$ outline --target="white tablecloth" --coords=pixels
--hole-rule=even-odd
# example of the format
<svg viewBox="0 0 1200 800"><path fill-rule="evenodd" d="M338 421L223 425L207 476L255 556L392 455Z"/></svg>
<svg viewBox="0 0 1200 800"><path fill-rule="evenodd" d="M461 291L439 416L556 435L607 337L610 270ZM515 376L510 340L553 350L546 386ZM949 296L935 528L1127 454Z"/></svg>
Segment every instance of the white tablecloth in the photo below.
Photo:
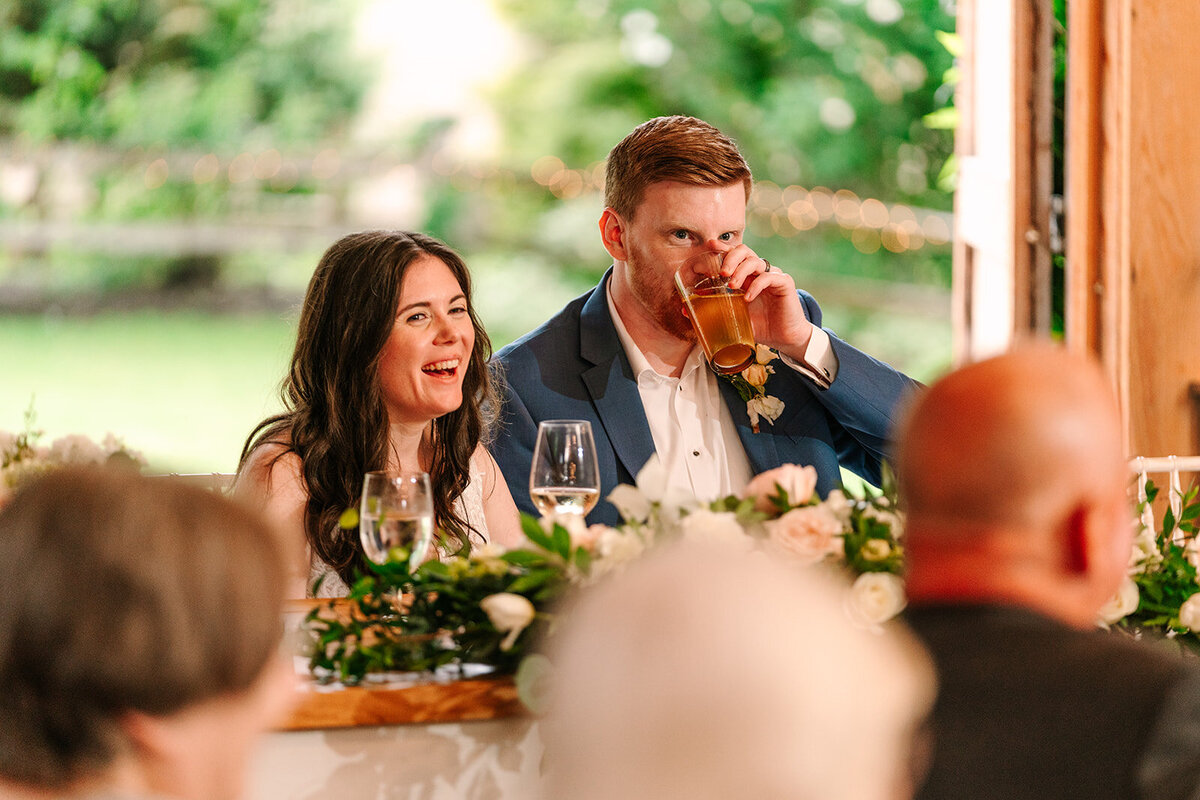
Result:
<svg viewBox="0 0 1200 800"><path fill-rule="evenodd" d="M397 725L270 733L252 763L246 800L314 800L318 798L425 800L527 800L537 797L543 749L536 722L524 717L473 722Z"/></svg>

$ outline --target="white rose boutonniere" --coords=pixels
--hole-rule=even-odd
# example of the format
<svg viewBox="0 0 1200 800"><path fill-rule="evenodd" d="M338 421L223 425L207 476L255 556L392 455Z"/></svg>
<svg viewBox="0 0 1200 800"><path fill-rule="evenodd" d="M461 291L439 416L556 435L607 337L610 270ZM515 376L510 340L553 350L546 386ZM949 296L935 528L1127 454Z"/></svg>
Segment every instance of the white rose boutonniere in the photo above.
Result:
<svg viewBox="0 0 1200 800"><path fill-rule="evenodd" d="M766 395L761 397L753 397L747 403L747 411L754 432L759 432L759 424L760 418L764 419L769 423L773 423L781 414L784 408L784 403L776 397Z"/></svg>
<svg viewBox="0 0 1200 800"><path fill-rule="evenodd" d="M764 419L769 423L773 423L782 413L785 404L776 397L766 394L765 385L775 370L771 363L777 358L777 353L769 347L759 344L756 350L755 361L738 374L722 376L730 380L743 400L747 403L747 412L754 432L758 434L760 421Z"/></svg>

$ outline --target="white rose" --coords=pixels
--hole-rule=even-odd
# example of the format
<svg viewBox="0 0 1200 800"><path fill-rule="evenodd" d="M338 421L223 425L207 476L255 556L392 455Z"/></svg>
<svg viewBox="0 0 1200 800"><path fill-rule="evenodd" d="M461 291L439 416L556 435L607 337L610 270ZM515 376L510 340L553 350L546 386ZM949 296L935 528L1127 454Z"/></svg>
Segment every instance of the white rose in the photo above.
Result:
<svg viewBox="0 0 1200 800"><path fill-rule="evenodd" d="M635 479L638 490L651 502L661 502L666 492L668 481L668 472L655 452L639 471Z"/></svg>
<svg viewBox="0 0 1200 800"><path fill-rule="evenodd" d="M472 557L481 560L499 559L503 554L507 552L507 548L494 542L489 541L480 546L472 548Z"/></svg>
<svg viewBox="0 0 1200 800"><path fill-rule="evenodd" d="M786 493L788 502L792 507L808 502L812 497L817 481L817 471L811 466L799 466L792 464L785 464L779 467L757 474L747 485L742 493L742 498L754 498L756 510L768 513L778 511L777 507L769 498L777 494L781 488Z"/></svg>
<svg viewBox="0 0 1200 800"><path fill-rule="evenodd" d="M594 548L590 573L591 577L595 578L619 568L625 564L640 557L645 550L645 543L639 535L619 529L609 528L600 534Z"/></svg>
<svg viewBox="0 0 1200 800"><path fill-rule="evenodd" d="M1200 631L1200 592L1190 596L1180 607L1178 616L1181 624L1193 631Z"/></svg>
<svg viewBox="0 0 1200 800"><path fill-rule="evenodd" d="M885 510L870 504L863 512L864 517L875 520L885 525L890 529L898 529L900 526L899 517L894 512ZM886 498L878 498L878 500L883 500Z"/></svg>
<svg viewBox="0 0 1200 800"><path fill-rule="evenodd" d="M772 423L780 416L784 408L784 403L776 397L769 395L751 398L747 403L747 412L752 425L757 427L760 417Z"/></svg>
<svg viewBox="0 0 1200 800"><path fill-rule="evenodd" d="M589 551L593 550L598 539L609 527L599 524L588 526L581 515L573 513L564 513L556 515L552 512L539 518L539 524L547 536L553 536L554 525L558 525L565 529L569 536L570 545L572 550L581 547Z"/></svg>
<svg viewBox="0 0 1200 800"><path fill-rule="evenodd" d="M608 531L612 529L608 526L598 523L589 526L579 533L579 537L572 537L572 547L577 548L581 547L589 552L593 552L599 539Z"/></svg>
<svg viewBox="0 0 1200 800"><path fill-rule="evenodd" d="M522 595L505 592L487 596L480 601L480 606L498 632L507 634L500 646L503 651L511 649L520 633L533 621L536 612L531 602Z"/></svg>
<svg viewBox="0 0 1200 800"><path fill-rule="evenodd" d="M826 509L821 506L807 506L790 510L778 519L765 522L768 538L775 548L807 564L815 563L834 551L834 547L839 541L838 536L842 531L841 523Z"/></svg>
<svg viewBox="0 0 1200 800"><path fill-rule="evenodd" d="M735 514L731 512L715 512L705 509L699 509L683 517L679 522L682 537L690 541L734 543L747 549L752 545L752 540L746 534L738 522Z"/></svg>
<svg viewBox="0 0 1200 800"><path fill-rule="evenodd" d="M489 542L472 550L469 560L476 564L478 569L488 574L500 576L509 572L511 565L501 557L507 551L505 547Z"/></svg>
<svg viewBox="0 0 1200 800"><path fill-rule="evenodd" d="M1188 562L1200 572L1200 542L1193 538L1188 540L1185 546L1185 555Z"/></svg>
<svg viewBox="0 0 1200 800"><path fill-rule="evenodd" d="M129 448L121 439L109 431L102 442L102 447L106 454L110 457L114 455L120 455L128 459L138 465L144 467L146 464L146 460L142 452Z"/></svg>
<svg viewBox="0 0 1200 800"><path fill-rule="evenodd" d="M660 506L659 513L660 519L664 525L668 526L673 523L685 512L698 508L702 505L691 491L681 486L667 488Z"/></svg>
<svg viewBox="0 0 1200 800"><path fill-rule="evenodd" d="M859 552L860 556L865 560L870 561L882 561L886 559L891 555L892 551L891 545L886 540L873 538L867 540L863 545Z"/></svg>
<svg viewBox="0 0 1200 800"><path fill-rule="evenodd" d="M1117 592L1098 612L1099 620L1106 625L1114 624L1126 616L1137 610L1140 598L1140 593L1137 585L1132 579L1126 577Z"/></svg>
<svg viewBox="0 0 1200 800"><path fill-rule="evenodd" d="M764 365L768 364L776 358L776 353L768 346L761 344L756 345L755 359L758 364Z"/></svg>
<svg viewBox="0 0 1200 800"><path fill-rule="evenodd" d="M555 525L565 529L572 539L579 535L587 528L582 515L573 513L566 513L556 514L552 512L542 516L539 520L540 526L548 536L552 536Z"/></svg>
<svg viewBox="0 0 1200 800"><path fill-rule="evenodd" d="M1156 535L1152 530L1140 529L1134 539L1132 545L1127 570L1130 575L1141 574L1162 562L1162 555L1159 550ZM1194 540L1187 545L1188 561L1192 561Z"/></svg>
<svg viewBox="0 0 1200 800"><path fill-rule="evenodd" d="M651 502L638 488L625 484L620 484L608 496L608 501L614 505L625 521L644 523L648 518L652 509Z"/></svg>
<svg viewBox="0 0 1200 800"><path fill-rule="evenodd" d="M756 387L761 387L765 385L770 374L767 368L761 364L755 363L745 368L741 374L744 379L752 385Z"/></svg>
<svg viewBox="0 0 1200 800"><path fill-rule="evenodd" d="M56 439L50 446L50 455L53 460L62 463L91 464L102 463L106 460L107 455L100 446L85 436L74 434Z"/></svg>
<svg viewBox="0 0 1200 800"><path fill-rule="evenodd" d="M846 497L843 491L839 489L836 489L831 491L823 502L824 507L844 525L850 522L853 506Z"/></svg>
<svg viewBox="0 0 1200 800"><path fill-rule="evenodd" d="M1179 623L1193 631L1200 631L1200 593L1194 593L1185 600L1181 605L1179 609L1178 615Z"/></svg>
<svg viewBox="0 0 1200 800"><path fill-rule="evenodd" d="M903 582L897 575L881 572L869 572L859 576L852 585L850 596L852 617L859 623L869 627L878 625L890 619L900 612L906 605Z"/></svg>

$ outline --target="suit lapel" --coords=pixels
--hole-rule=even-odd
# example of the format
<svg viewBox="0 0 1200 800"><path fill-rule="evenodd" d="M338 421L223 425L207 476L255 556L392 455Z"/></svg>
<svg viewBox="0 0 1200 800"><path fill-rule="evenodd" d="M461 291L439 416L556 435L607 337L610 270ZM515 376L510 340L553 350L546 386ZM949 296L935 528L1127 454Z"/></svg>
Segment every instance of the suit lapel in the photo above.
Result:
<svg viewBox="0 0 1200 800"><path fill-rule="evenodd" d="M760 433L754 433L746 409L746 402L740 396L731 381L717 376L721 397L729 410L752 470L755 474L773 468L781 463L775 435L769 433L770 424L764 421L760 425Z"/></svg>
<svg viewBox="0 0 1200 800"><path fill-rule="evenodd" d="M653 441L636 383L610 316L607 303L608 281L612 271L611 267L584 305L580 315L580 352L582 357L594 365L582 373L583 381L617 457L630 476L635 476L654 452Z"/></svg>

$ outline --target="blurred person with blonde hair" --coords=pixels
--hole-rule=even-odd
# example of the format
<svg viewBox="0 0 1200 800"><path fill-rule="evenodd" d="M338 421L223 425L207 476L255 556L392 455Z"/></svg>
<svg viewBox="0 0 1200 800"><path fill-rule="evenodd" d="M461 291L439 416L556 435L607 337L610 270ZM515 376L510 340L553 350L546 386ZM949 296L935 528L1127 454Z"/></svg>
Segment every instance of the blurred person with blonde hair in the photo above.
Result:
<svg viewBox="0 0 1200 800"><path fill-rule="evenodd" d="M1098 613L1124 581L1131 551L1134 520L1126 492L1130 477L1123 453L1119 412L1111 387L1096 363L1049 344L1036 344L964 367L934 383L909 412L898 434L897 469L905 512L907 622L930 651L939 675L939 694L932 718L933 752L928 778L918 795L923 800L1102 800L1106 798L1200 798L1200 670L1193 661L1097 628Z"/></svg>
<svg viewBox="0 0 1200 800"><path fill-rule="evenodd" d="M585 593L567 613L550 655L555 669L545 733L549 794L554 800L724 800L743 797L758 800L898 800L909 796L919 773L920 727L934 693L932 673L924 654L899 627L866 631L850 622L846 586L823 572L716 545L687 543L667 546Z"/></svg>
<svg viewBox="0 0 1200 800"><path fill-rule="evenodd" d="M0 512L0 797L233 799L241 796L247 763L257 738L290 706L294 684L291 664L280 648L286 571L277 537L254 512L218 495L168 479L149 479L124 470L66 467L24 486Z"/></svg>

